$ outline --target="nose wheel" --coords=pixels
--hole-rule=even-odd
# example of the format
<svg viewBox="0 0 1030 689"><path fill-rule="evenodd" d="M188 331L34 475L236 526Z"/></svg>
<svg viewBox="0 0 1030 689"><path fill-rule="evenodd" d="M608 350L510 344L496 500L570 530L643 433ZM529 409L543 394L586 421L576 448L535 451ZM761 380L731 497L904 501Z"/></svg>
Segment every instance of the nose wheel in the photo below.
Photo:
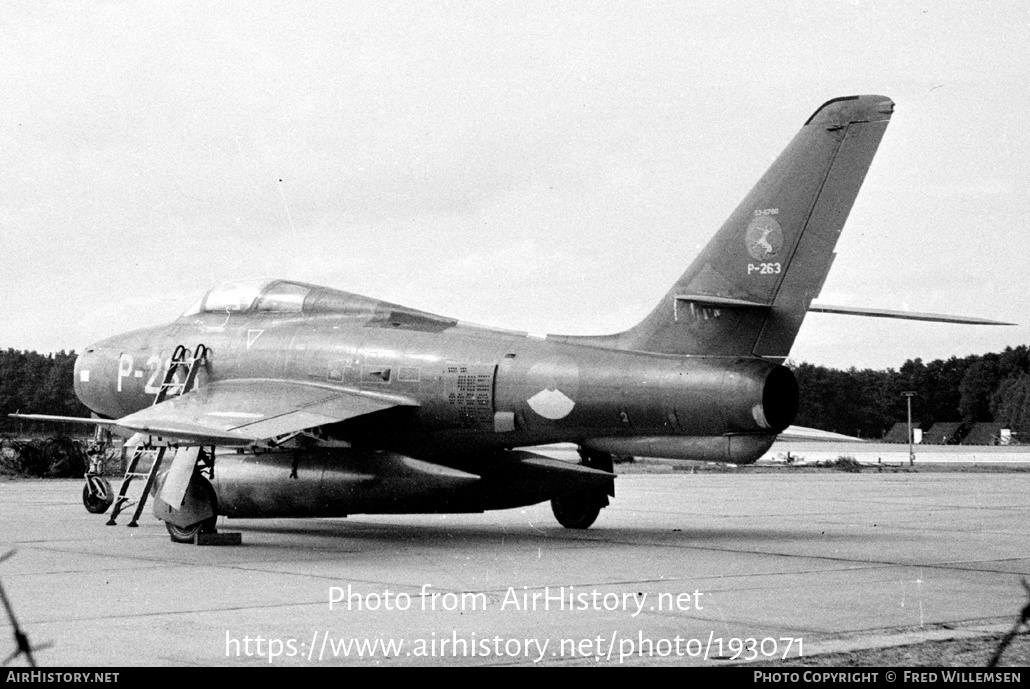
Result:
<svg viewBox="0 0 1030 689"><path fill-rule="evenodd" d="M97 425L94 434L94 438L89 444L86 453L88 461L88 467L84 476L86 480L82 494L82 501L87 511L93 514L104 514L114 502L114 494L110 484L107 479L103 477L105 468L105 459L107 451L110 446L110 432Z"/></svg>
<svg viewBox="0 0 1030 689"><path fill-rule="evenodd" d="M97 476L88 476L87 481L83 488L82 499L84 505L87 511L93 514L103 514L109 509L114 500L114 495L109 482L105 478Z"/></svg>

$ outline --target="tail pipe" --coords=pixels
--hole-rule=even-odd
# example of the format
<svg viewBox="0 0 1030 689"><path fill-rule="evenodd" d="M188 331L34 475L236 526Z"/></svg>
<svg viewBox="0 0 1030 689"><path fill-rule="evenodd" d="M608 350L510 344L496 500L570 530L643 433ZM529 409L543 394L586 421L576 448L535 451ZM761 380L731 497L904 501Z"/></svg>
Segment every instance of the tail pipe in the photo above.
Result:
<svg viewBox="0 0 1030 689"><path fill-rule="evenodd" d="M793 422L798 410L799 396L797 382L792 372L786 367L758 358L743 358L722 364L720 376L711 380L707 399L692 398L693 413L706 416L711 429L717 433L780 433ZM712 405L712 400L719 400L722 404Z"/></svg>
<svg viewBox="0 0 1030 689"><path fill-rule="evenodd" d="M793 423L798 411L799 403L799 389L795 376L789 368L781 365L777 365L766 374L762 391L761 415L765 420L768 429L777 433L781 432Z"/></svg>

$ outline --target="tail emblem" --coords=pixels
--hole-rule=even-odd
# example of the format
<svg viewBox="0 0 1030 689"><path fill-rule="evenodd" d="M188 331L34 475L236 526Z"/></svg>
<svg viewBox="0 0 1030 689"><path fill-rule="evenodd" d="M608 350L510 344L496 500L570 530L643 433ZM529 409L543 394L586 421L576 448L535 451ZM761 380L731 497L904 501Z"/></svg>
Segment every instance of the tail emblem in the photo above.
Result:
<svg viewBox="0 0 1030 689"><path fill-rule="evenodd" d="M769 215L758 215L751 220L745 233L745 241L748 252L756 261L767 261L777 256L783 246L783 232L777 221Z"/></svg>

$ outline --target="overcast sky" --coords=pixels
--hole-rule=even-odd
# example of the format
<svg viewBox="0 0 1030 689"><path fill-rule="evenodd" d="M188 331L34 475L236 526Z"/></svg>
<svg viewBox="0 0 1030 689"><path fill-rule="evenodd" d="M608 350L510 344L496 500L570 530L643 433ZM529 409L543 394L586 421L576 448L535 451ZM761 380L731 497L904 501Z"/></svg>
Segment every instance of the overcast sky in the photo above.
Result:
<svg viewBox="0 0 1030 689"><path fill-rule="evenodd" d="M840 367L899 367L907 358L947 358L1029 343L1030 172L1030 4L1023 2L548 2L386 3L172 3L5 2L0 7L0 293L5 304L0 348L73 350L122 331L172 320L213 284L239 277L286 277L351 291L470 321L537 332L595 334L625 330L649 311L817 106L835 96L864 93L888 94L897 108L846 227L820 301L847 305L986 316L1024 324L1015 328L979 328L811 314L800 333L791 359Z"/></svg>

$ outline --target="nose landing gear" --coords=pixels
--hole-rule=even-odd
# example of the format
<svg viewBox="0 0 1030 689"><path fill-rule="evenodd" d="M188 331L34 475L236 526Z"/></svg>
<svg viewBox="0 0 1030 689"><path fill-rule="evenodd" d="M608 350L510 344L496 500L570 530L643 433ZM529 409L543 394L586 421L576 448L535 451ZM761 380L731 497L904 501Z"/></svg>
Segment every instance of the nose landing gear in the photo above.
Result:
<svg viewBox="0 0 1030 689"><path fill-rule="evenodd" d="M104 476L104 467L107 451L110 446L110 432L98 426L95 432L93 441L89 445L86 453L88 460L88 466L85 475L86 483L83 488L82 501L87 511L93 514L104 514L114 502L114 494L110 484Z"/></svg>
<svg viewBox="0 0 1030 689"><path fill-rule="evenodd" d="M106 478L95 474L87 473L82 495L83 503L87 511L93 514L104 514L114 502L114 494L110 484Z"/></svg>

